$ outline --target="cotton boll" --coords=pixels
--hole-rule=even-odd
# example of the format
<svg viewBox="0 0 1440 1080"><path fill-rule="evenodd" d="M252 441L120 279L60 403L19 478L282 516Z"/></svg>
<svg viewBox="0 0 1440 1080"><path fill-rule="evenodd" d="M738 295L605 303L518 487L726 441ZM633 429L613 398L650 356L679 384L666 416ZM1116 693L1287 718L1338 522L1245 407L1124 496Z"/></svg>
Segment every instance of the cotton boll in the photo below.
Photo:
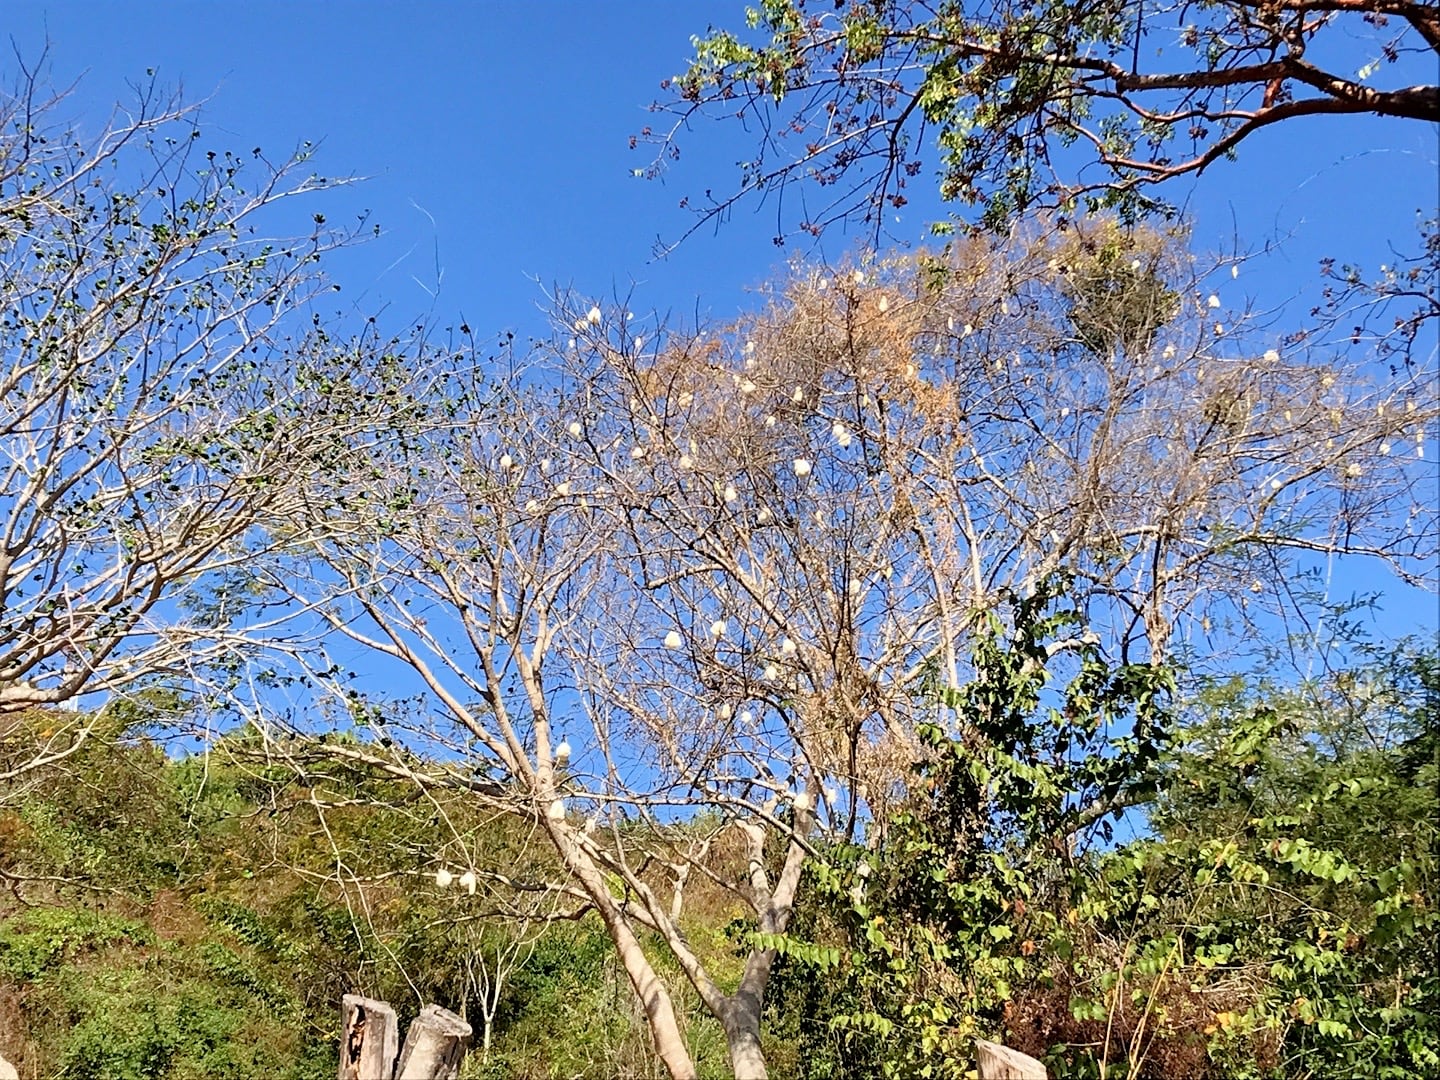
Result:
<svg viewBox="0 0 1440 1080"><path fill-rule="evenodd" d="M1221 302L1217 294L1211 294L1207 300L1207 307L1211 309L1219 309L1221 306Z"/></svg>
<svg viewBox="0 0 1440 1080"><path fill-rule="evenodd" d="M762 507L756 515L756 519L759 524L766 524L772 520L773 515L768 507Z"/></svg>
<svg viewBox="0 0 1440 1080"><path fill-rule="evenodd" d="M1176 354L1176 350L1174 344L1167 344L1162 353L1162 357L1165 359L1172 359Z"/></svg>
<svg viewBox="0 0 1440 1080"><path fill-rule="evenodd" d="M689 454L682 454L678 460L678 467L683 470L687 470L693 467L693 461Z"/></svg>
<svg viewBox="0 0 1440 1080"><path fill-rule="evenodd" d="M513 464L513 460L510 455L507 453L501 456L499 460L499 468L503 471L507 471L511 469Z"/></svg>
<svg viewBox="0 0 1440 1080"><path fill-rule="evenodd" d="M811 472L812 467L810 461L803 458L797 458L792 461L793 471L797 477L802 478L807 477Z"/></svg>
<svg viewBox="0 0 1440 1080"><path fill-rule="evenodd" d="M1276 349L1267 349L1263 355L1263 359L1269 363L1277 363L1280 359L1280 355Z"/></svg>
<svg viewBox="0 0 1440 1080"><path fill-rule="evenodd" d="M1379 453L1382 455L1390 455L1392 447L1390 443L1386 442L1382 442L1379 447Z"/></svg>
<svg viewBox="0 0 1440 1080"><path fill-rule="evenodd" d="M583 432L583 426L577 421L573 421L568 426L568 431L571 436L577 438L581 436Z"/></svg>
<svg viewBox="0 0 1440 1080"><path fill-rule="evenodd" d="M638 336L634 339L633 346L634 350L637 352L644 348L645 340L643 336Z"/></svg>
<svg viewBox="0 0 1440 1080"><path fill-rule="evenodd" d="M454 876L448 869L441 867L435 872L435 884L442 889L450 887L454 880Z"/></svg>
<svg viewBox="0 0 1440 1080"><path fill-rule="evenodd" d="M772 414L765 416L764 425L767 429L775 426L777 422L777 418Z"/></svg>
<svg viewBox="0 0 1440 1080"><path fill-rule="evenodd" d="M880 313L884 313L888 311L889 305L889 301L888 297L882 295L877 302L877 307Z"/></svg>
<svg viewBox="0 0 1440 1080"><path fill-rule="evenodd" d="M550 803L546 810L546 818L553 822L559 822L564 820L566 815L565 805L563 799L557 798Z"/></svg>
<svg viewBox="0 0 1440 1080"><path fill-rule="evenodd" d="M791 400L796 403L803 402L805 394L802 388L798 386L794 388L791 396Z"/></svg>
<svg viewBox="0 0 1440 1080"><path fill-rule="evenodd" d="M792 797L792 803L795 809L802 812L813 809L813 800L807 791L797 791Z"/></svg>
<svg viewBox="0 0 1440 1080"><path fill-rule="evenodd" d="M757 388L755 383L751 380L745 379L740 384L739 388L742 394L749 394L754 392Z"/></svg>
<svg viewBox="0 0 1440 1080"><path fill-rule="evenodd" d="M738 717L739 724L745 727L751 726L754 721L754 716L752 711L748 710L742 710Z"/></svg>
<svg viewBox="0 0 1440 1080"><path fill-rule="evenodd" d="M524 508L527 513L535 513L539 508L539 503L534 499L529 499L525 504Z"/></svg>
<svg viewBox="0 0 1440 1080"><path fill-rule="evenodd" d="M768 681L773 681L779 678L780 671L777 665L773 663L768 663L765 667L763 673L763 678Z"/></svg>
<svg viewBox="0 0 1440 1080"><path fill-rule="evenodd" d="M679 632L675 630L671 630L666 635L664 639L664 645L670 649L677 649L681 647L682 643L682 638Z"/></svg>
<svg viewBox="0 0 1440 1080"><path fill-rule="evenodd" d="M630 452L630 457L634 460L642 460L646 455L646 450L640 446L634 446Z"/></svg>
<svg viewBox="0 0 1440 1080"><path fill-rule="evenodd" d="M558 495L562 497L566 497L570 495L571 485L567 480L556 485L555 490Z"/></svg>
<svg viewBox="0 0 1440 1080"><path fill-rule="evenodd" d="M1239 275L1239 268L1238 264L1233 264L1231 268L1232 279L1236 279Z"/></svg>
<svg viewBox="0 0 1440 1080"><path fill-rule="evenodd" d="M725 619L717 619L711 624L710 631L710 635L718 639L724 637L727 631L727 624Z"/></svg>
<svg viewBox="0 0 1440 1080"><path fill-rule="evenodd" d="M734 503L738 498L738 492L733 484L727 484L724 489L723 495L725 503Z"/></svg>
<svg viewBox="0 0 1440 1080"><path fill-rule="evenodd" d="M733 707L728 703L723 703L718 710L719 717L723 720L727 721L733 716Z"/></svg>
<svg viewBox="0 0 1440 1080"><path fill-rule="evenodd" d="M602 317L601 309L597 306L593 306L587 313L586 320L590 325L596 325L601 321Z"/></svg>
<svg viewBox="0 0 1440 1080"><path fill-rule="evenodd" d="M832 434L840 448L846 448L850 445L851 439L851 435L849 429L841 422L837 420L832 427Z"/></svg>
<svg viewBox="0 0 1440 1080"><path fill-rule="evenodd" d="M476 874L472 871L467 871L459 877L459 886L466 890L467 894L474 896L477 886L477 879Z"/></svg>
<svg viewBox="0 0 1440 1080"><path fill-rule="evenodd" d="M571 744L562 735L562 741L554 748L554 757L556 766L563 769L567 767L573 752Z"/></svg>
<svg viewBox="0 0 1440 1080"><path fill-rule="evenodd" d="M862 270L856 270L852 275L852 280L854 284L859 285L865 284L866 276Z"/></svg>
<svg viewBox="0 0 1440 1080"><path fill-rule="evenodd" d="M781 639L782 640L780 649L782 656L789 657L795 655L797 648L794 642L788 636Z"/></svg>

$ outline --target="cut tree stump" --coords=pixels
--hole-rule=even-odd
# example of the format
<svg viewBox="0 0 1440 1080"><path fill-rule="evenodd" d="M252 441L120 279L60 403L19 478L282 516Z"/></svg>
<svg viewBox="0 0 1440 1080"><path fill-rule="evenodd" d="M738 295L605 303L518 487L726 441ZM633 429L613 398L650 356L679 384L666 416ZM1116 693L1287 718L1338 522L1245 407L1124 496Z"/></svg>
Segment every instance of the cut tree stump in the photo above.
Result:
<svg viewBox="0 0 1440 1080"><path fill-rule="evenodd" d="M976 1057L979 1080L1048 1080L1048 1072L1041 1062L1025 1054L1002 1045L982 1040L976 1040Z"/></svg>
<svg viewBox="0 0 1440 1080"><path fill-rule="evenodd" d="M410 1027L395 1072L395 1080L455 1080L472 1036L472 1026L456 1014L433 1004L425 1006Z"/></svg>
<svg viewBox="0 0 1440 1080"><path fill-rule="evenodd" d="M342 1028L338 1080L455 1080L472 1036L471 1026L459 1016L434 1004L425 1005L410 1027L397 1061L398 1024L394 1010L388 1003L358 995L344 995L342 1005Z"/></svg>
<svg viewBox="0 0 1440 1080"><path fill-rule="evenodd" d="M395 1012L388 1003L356 995L346 995L342 998L342 1028L338 1080L392 1080L394 1063L398 1047L398 1024Z"/></svg>

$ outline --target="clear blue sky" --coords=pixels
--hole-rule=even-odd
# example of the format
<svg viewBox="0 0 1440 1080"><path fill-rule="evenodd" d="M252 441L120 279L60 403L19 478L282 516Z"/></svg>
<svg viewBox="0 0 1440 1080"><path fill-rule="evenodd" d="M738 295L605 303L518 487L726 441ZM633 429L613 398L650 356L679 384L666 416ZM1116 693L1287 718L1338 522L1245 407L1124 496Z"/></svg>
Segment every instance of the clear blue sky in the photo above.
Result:
<svg viewBox="0 0 1440 1080"><path fill-rule="evenodd" d="M651 261L656 237L675 238L690 219L676 206L683 195L730 188L751 145L736 124L696 129L663 184L630 176L649 157L626 147L665 77L684 69L692 33L743 23L743 0L596 0L421 3L375 2L118 3L5 0L0 25L27 59L37 56L48 33L54 82L85 75L70 110L100 124L106 107L152 67L205 105L209 142L244 151L258 144L279 154L305 138L322 142L321 170L372 178L334 197L328 214L369 208L387 232L340 267L348 295L399 312L427 308L442 268L436 314L460 313L478 330L512 329L521 337L544 333L541 285L570 284L591 295L636 291L635 307L724 318L745 304L745 289L763 280L786 255L772 246L773 216L767 208L745 207L716 235L700 233L664 262ZM1434 210L1437 200L1437 131L1414 121L1320 118L1279 125L1242 146L1239 164L1216 164L1195 186L1169 190L1195 217L1197 247L1223 251L1280 245L1225 285L1227 303L1240 304L1242 290L1272 310L1313 287L1320 255L1373 266L1392 257L1388 244L1411 246L1416 209ZM892 231L917 242L939 209L917 197ZM1302 320L1307 302L1285 310L1276 333ZM1433 622L1433 601L1409 609L1414 622ZM824 254L839 256L850 240L830 233Z"/></svg>

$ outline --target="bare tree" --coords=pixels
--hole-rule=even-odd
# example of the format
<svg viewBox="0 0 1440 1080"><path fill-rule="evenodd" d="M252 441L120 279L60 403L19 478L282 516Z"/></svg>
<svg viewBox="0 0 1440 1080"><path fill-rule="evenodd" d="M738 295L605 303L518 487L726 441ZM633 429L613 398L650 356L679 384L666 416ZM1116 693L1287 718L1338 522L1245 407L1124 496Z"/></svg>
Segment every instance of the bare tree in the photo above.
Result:
<svg viewBox="0 0 1440 1080"><path fill-rule="evenodd" d="M397 407L381 390L396 361L371 328L352 340L336 340L315 305L332 287L317 268L321 257L356 234L329 228L307 198L338 183L309 172L307 147L273 165L257 147L242 154L210 149L196 112L151 85L99 132L87 135L61 117L66 104L27 73L0 101L0 352L6 360L0 373L0 715L70 703L87 693L111 697L162 681L181 682L208 666L223 683L240 624L253 631L269 617L248 589L251 568L285 540L275 524L294 518L296 478L325 466ZM94 709L47 722L44 743L6 758L5 776L73 753L91 727ZM288 220L296 235L266 231Z"/></svg>
<svg viewBox="0 0 1440 1080"><path fill-rule="evenodd" d="M563 874L550 884L603 919L672 1076L693 1076L695 1062L653 949L668 953L725 1033L737 1076L765 1076L760 1020L778 935L785 934L811 845L881 826L915 756L914 723L935 710L936 688L960 686L974 620L1054 574L1067 574L1094 636L1127 658L1161 657L1283 598L1294 556L1362 554L1413 577L1434 553L1434 509L1417 496L1425 427L1437 415L1431 384L1419 375L1372 383L1363 365L1256 342L1246 316L1203 294L1176 238L1099 224L956 246L943 264L917 260L795 271L762 311L718 333L640 333L626 312L566 305L554 360L488 388L480 372L456 368L433 426L318 482L297 528L309 554L271 582L317 612L315 677L331 675L337 640L361 644L420 690L425 705L399 711L344 680L322 679L376 738L332 749L426 785L462 787L487 806L533 823L552 843ZM730 896L752 928L739 981L723 982L687 935L686 899L697 877Z"/></svg>

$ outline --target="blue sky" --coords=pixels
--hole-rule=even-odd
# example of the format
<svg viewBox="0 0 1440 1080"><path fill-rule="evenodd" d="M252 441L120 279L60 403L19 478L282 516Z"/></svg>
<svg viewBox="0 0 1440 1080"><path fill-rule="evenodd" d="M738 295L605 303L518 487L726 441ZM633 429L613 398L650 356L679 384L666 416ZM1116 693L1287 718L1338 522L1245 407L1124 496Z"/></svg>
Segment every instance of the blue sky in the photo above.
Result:
<svg viewBox="0 0 1440 1080"><path fill-rule="evenodd" d="M745 206L717 234L702 231L662 263L652 259L656 239L676 237L689 222L680 197L729 188L750 145L738 124L703 126L686 138L683 156L662 182L636 180L630 170L648 163L647 152L627 149L664 77L684 69L691 36L711 25L741 26L742 0L586 2L316 3L277 2L121 4L6 0L0 26L29 60L51 39L50 72L57 85L84 76L68 110L98 127L109 105L150 68L205 105L209 142L245 152L257 144L278 155L304 139L321 142L320 169L370 178L333 196L327 215L371 210L385 234L338 265L348 294L367 308L459 314L479 330L512 330L521 338L545 333L542 286L571 285L593 296L634 293L635 307L724 319L786 256L770 244L774 216L768 208ZM1239 281L1223 281L1228 305L1252 296L1259 308L1282 309L1277 334L1303 318L1322 254L1373 266L1412 240L1415 210L1436 207L1436 130L1411 121L1323 118L1279 125L1243 145L1239 164L1217 164L1197 183L1168 190L1193 214L1197 247L1217 251L1273 249L1247 263ZM918 196L891 230L900 238L920 242L939 207ZM1402 624L1434 625L1433 600L1404 602ZM826 235L823 254L834 259L853 241L837 232Z"/></svg>

